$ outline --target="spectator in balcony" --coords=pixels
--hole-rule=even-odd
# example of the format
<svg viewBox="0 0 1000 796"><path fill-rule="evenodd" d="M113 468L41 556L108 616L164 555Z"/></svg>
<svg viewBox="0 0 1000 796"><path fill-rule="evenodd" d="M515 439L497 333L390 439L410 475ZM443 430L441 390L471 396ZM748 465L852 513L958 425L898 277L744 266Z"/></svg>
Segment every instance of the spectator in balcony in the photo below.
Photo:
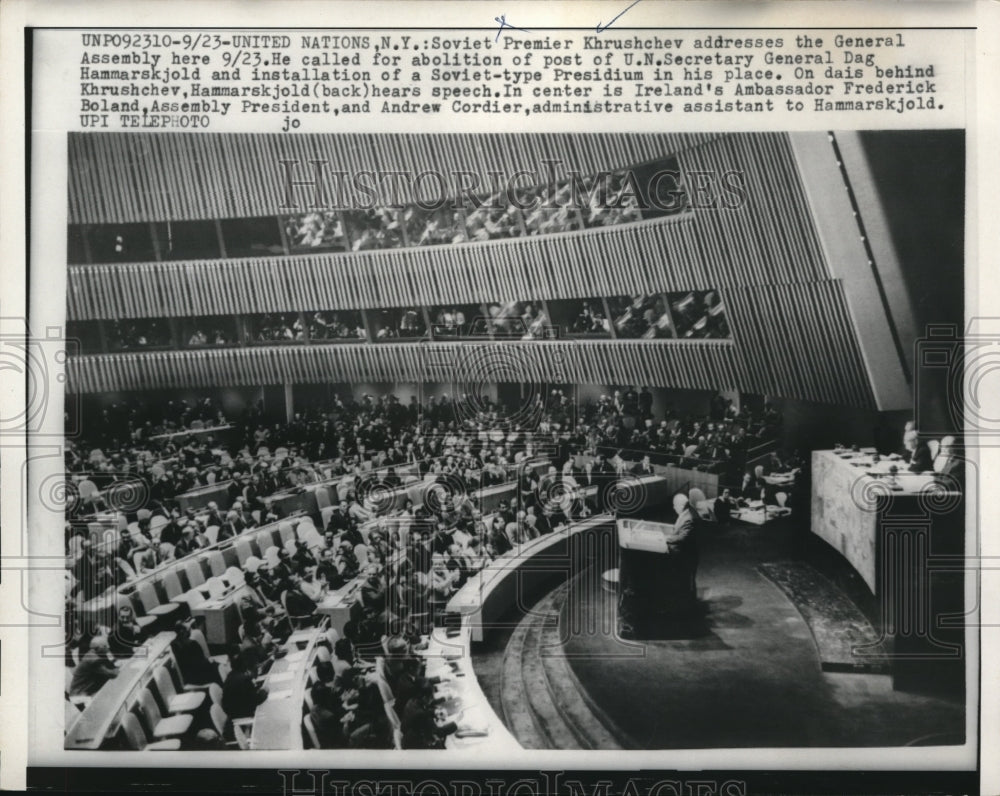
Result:
<svg viewBox="0 0 1000 796"><path fill-rule="evenodd" d="M607 322L602 309L596 303L584 302L579 313L572 323L570 332L580 334L603 334L609 331Z"/></svg>

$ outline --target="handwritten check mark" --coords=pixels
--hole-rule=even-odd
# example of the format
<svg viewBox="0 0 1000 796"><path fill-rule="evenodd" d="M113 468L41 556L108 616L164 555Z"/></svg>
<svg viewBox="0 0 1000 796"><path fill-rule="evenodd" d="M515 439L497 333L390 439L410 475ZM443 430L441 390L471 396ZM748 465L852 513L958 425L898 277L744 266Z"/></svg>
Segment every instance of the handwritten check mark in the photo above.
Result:
<svg viewBox="0 0 1000 796"><path fill-rule="evenodd" d="M638 4L641 0L635 0L631 4L613 18L605 25L599 22L596 27L596 33L600 33L613 25L616 21L633 7Z"/></svg>

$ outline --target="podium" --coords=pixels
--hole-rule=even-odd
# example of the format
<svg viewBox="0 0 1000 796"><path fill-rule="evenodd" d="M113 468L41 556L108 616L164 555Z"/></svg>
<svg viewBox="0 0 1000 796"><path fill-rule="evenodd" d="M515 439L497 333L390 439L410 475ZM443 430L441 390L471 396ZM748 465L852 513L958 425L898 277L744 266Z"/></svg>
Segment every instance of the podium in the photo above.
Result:
<svg viewBox="0 0 1000 796"><path fill-rule="evenodd" d="M670 549L674 536L672 524L633 519L618 519L616 523L620 550L618 611L619 631L622 635L643 638L672 637L685 630L695 614L696 598L693 575L694 569L690 553L683 547Z"/></svg>

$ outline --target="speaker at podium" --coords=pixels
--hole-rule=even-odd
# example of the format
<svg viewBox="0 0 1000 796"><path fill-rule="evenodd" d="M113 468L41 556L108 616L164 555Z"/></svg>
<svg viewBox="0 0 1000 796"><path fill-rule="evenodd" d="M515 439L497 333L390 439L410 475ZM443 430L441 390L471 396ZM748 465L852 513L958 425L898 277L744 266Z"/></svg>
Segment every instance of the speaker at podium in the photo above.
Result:
<svg viewBox="0 0 1000 796"><path fill-rule="evenodd" d="M697 556L693 534L687 525L690 515L685 516L686 509L679 514L676 524L622 517L616 521L620 551L620 562L618 574L618 618L619 634L624 638L648 639L677 637L689 634L698 615L695 582Z"/></svg>

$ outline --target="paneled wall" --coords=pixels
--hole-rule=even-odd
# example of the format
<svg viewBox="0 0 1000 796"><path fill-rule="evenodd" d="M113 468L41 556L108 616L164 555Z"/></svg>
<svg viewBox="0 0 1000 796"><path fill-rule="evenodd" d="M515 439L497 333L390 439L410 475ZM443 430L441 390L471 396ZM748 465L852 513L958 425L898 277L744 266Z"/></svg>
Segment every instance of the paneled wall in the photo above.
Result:
<svg viewBox="0 0 1000 796"><path fill-rule="evenodd" d="M417 136L76 136L71 138L71 219L89 222L248 216L277 212L261 159L322 157L344 168L393 168L414 156L408 167L448 164L476 169L529 165L542 157L560 157L583 174L676 154L686 181L696 172L740 181L746 199L736 207L696 199L692 213L609 228L499 241L339 254L69 267L68 316L73 320L205 315L325 309L353 309L512 299L548 300L712 288L720 291L733 341L633 341L505 343L526 369L562 367L566 374L545 379L603 384L628 383L695 389L729 389L865 408L874 403L841 281L833 278L824 258L786 134L732 134L720 136L581 135L552 136L439 136L432 142ZM88 356L70 362L69 389L81 391L231 384L422 380L428 351L451 351L447 344L314 346L296 350L265 348ZM518 381L517 373L505 373L496 381ZM128 190L110 190L126 180Z"/></svg>

